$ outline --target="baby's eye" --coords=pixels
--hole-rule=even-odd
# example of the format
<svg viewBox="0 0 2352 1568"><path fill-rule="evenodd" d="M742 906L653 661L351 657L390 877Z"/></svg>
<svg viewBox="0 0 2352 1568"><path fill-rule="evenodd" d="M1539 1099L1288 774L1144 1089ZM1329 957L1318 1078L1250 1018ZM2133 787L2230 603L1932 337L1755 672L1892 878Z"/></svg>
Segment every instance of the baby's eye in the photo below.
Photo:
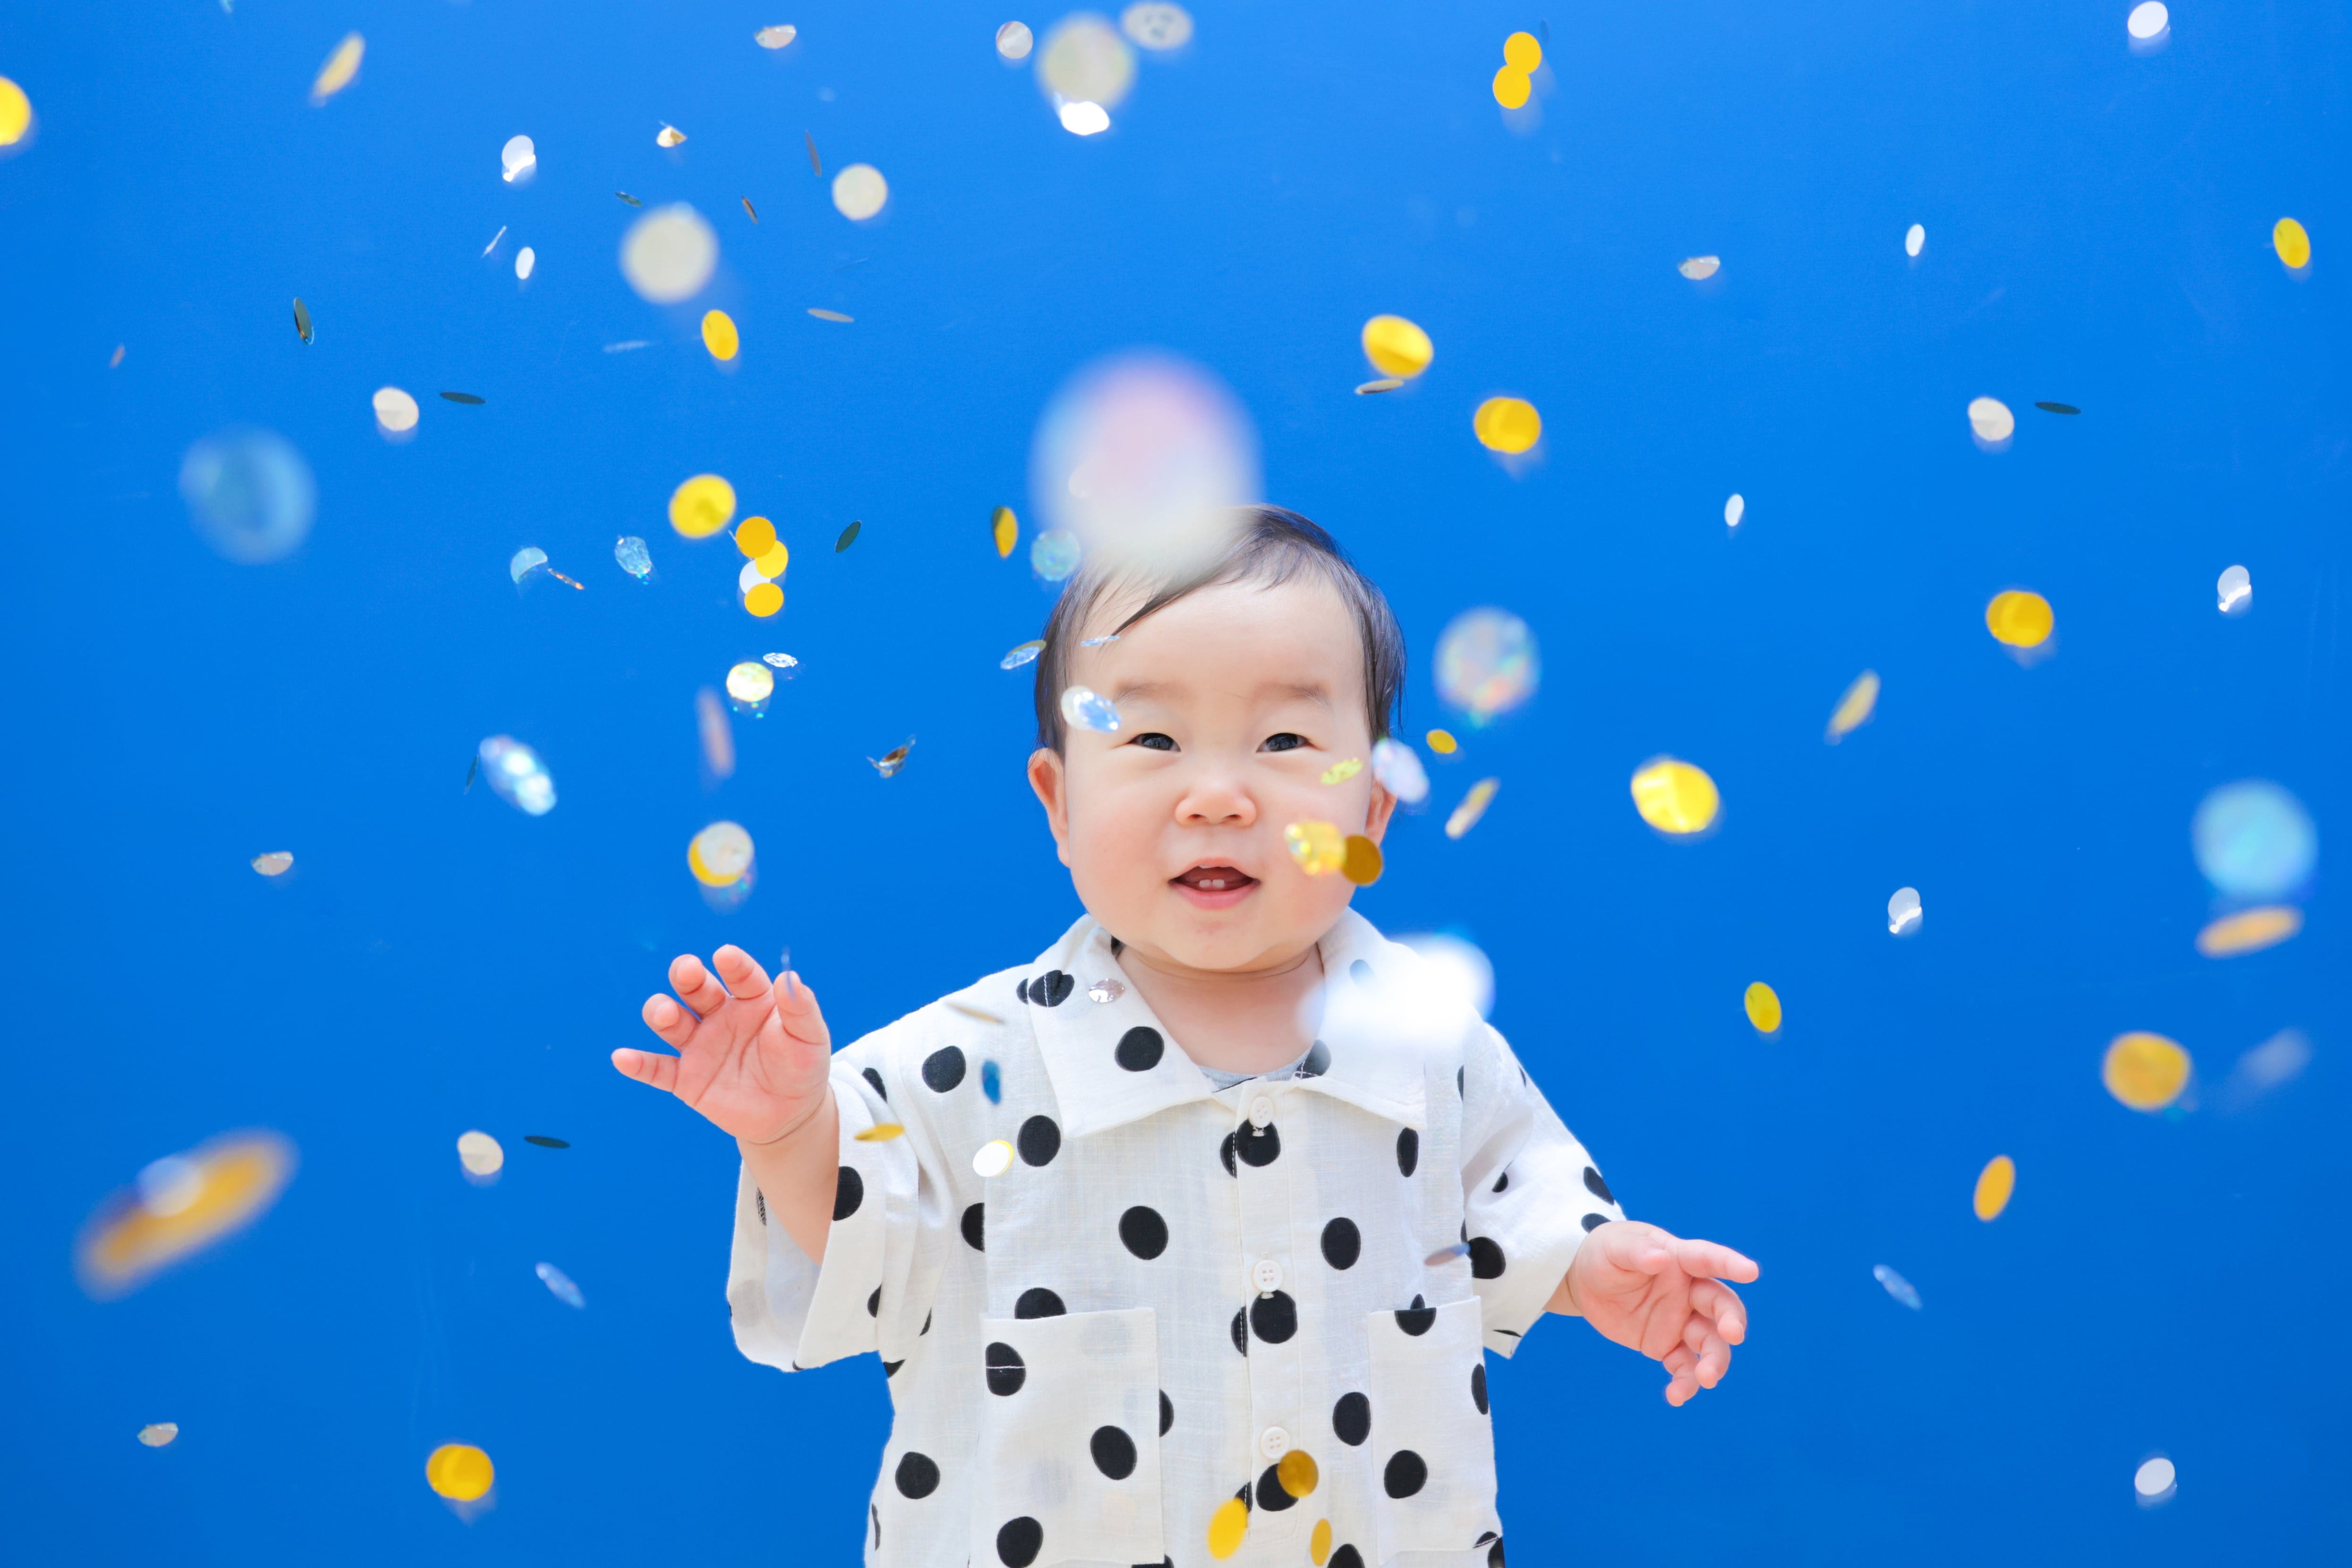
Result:
<svg viewBox="0 0 2352 1568"><path fill-rule="evenodd" d="M1308 744L1305 737L1293 732L1280 732L1267 737L1261 747L1262 751L1278 752L1299 748Z"/></svg>
<svg viewBox="0 0 2352 1568"><path fill-rule="evenodd" d="M1144 732L1135 737L1132 744L1147 748L1171 752L1179 749L1173 738L1161 732Z"/></svg>

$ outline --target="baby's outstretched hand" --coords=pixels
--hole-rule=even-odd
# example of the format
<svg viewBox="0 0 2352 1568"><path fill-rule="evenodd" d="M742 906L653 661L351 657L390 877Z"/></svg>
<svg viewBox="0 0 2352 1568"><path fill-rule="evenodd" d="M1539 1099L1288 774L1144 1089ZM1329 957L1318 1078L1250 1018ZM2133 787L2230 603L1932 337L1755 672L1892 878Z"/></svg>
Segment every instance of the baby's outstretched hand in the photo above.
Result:
<svg viewBox="0 0 2352 1568"><path fill-rule="evenodd" d="M1653 1225L1622 1219L1599 1226L1585 1239L1551 1302L1552 1310L1583 1315L1602 1335L1663 1363L1672 1375L1664 1397L1677 1407L1702 1388L1714 1388L1728 1370L1732 1346L1744 1341L1747 1324L1745 1304L1722 1279L1748 1282L1759 1278L1759 1265L1737 1251L1708 1241L1682 1239Z"/></svg>
<svg viewBox="0 0 2352 1568"><path fill-rule="evenodd" d="M828 1032L814 995L788 971L778 988L742 949L730 945L712 955L716 976L692 955L681 955L671 964L667 977L685 1005L656 993L641 1009L645 1024L680 1053L675 1057L625 1048L613 1051L614 1066L631 1078L671 1092L724 1131L751 1145L772 1144L793 1133L825 1104L830 1043Z"/></svg>

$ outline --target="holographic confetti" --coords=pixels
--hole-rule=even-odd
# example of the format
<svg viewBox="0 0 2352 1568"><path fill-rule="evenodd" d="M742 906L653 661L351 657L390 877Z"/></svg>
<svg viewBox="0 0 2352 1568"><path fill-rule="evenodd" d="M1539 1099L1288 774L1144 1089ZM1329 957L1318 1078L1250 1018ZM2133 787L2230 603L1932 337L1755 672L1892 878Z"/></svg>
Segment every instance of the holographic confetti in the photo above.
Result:
<svg viewBox="0 0 2352 1568"><path fill-rule="evenodd" d="M1889 900L1886 908L1889 932L1899 937L1906 937L1916 934L1923 925L1924 910L1920 895L1915 888L1906 886L1897 889Z"/></svg>
<svg viewBox="0 0 2352 1568"><path fill-rule="evenodd" d="M415 430L420 416L420 410L414 396L395 385L379 388L372 396L371 402L379 428L388 434L401 434Z"/></svg>
<svg viewBox="0 0 2352 1568"><path fill-rule="evenodd" d="M649 579L653 569L646 542L638 536L622 536L616 541L614 553L616 563L627 573L641 581Z"/></svg>
<svg viewBox="0 0 2352 1568"><path fill-rule="evenodd" d="M1015 645L999 660L1000 669L1010 671L1032 664L1042 651L1045 644L1042 640L1034 640Z"/></svg>
<svg viewBox="0 0 2352 1568"><path fill-rule="evenodd" d="M1108 700L1086 686L1073 685L1065 690L1060 699L1060 711L1066 722L1078 728L1104 734L1117 734L1120 729L1120 721L1116 707Z"/></svg>
<svg viewBox="0 0 2352 1568"><path fill-rule="evenodd" d="M1375 779L1405 805L1417 804L1427 797L1430 786L1427 775L1417 753L1406 743L1390 737L1374 742L1371 763Z"/></svg>
<svg viewBox="0 0 2352 1568"><path fill-rule="evenodd" d="M1440 636L1435 655L1435 681L1443 700L1480 724L1519 707L1536 694L1540 675L1540 660L1536 640L1524 621L1506 611L1479 607L1454 616Z"/></svg>
<svg viewBox="0 0 2352 1568"><path fill-rule="evenodd" d="M730 697L739 704L754 706L765 703L772 694L776 679L770 667L763 663L745 661L730 667L725 679L725 688Z"/></svg>
<svg viewBox="0 0 2352 1568"><path fill-rule="evenodd" d="M1120 14L1120 30L1138 46L1157 51L1179 49L1193 36L1193 18L1180 5L1162 0L1138 0Z"/></svg>
<svg viewBox="0 0 2352 1568"><path fill-rule="evenodd" d="M179 486L195 528L218 555L239 564L260 565L280 560L299 547L310 529L316 504L316 484L308 464L289 443L271 431L229 430L196 441L187 451L180 472Z"/></svg>
<svg viewBox="0 0 2352 1568"><path fill-rule="evenodd" d="M2169 1458L2159 1455L2145 1460L2135 1471L2133 1480L2136 1500L2142 1508L2155 1508L2169 1501L2177 1493L2177 1467ZM2161 13L2163 7L2153 0L2140 9L2152 8Z"/></svg>
<svg viewBox="0 0 2352 1568"><path fill-rule="evenodd" d="M1445 835L1450 839L1460 840L1482 819L1499 787L1499 779L1489 777L1474 783L1450 815L1444 826Z"/></svg>
<svg viewBox="0 0 2352 1568"><path fill-rule="evenodd" d="M1357 395L1372 395L1399 390L1406 384L1402 379L1390 377L1376 379L1360 383L1353 389Z"/></svg>
<svg viewBox="0 0 2352 1568"><path fill-rule="evenodd" d="M458 391L444 391L437 395L453 403L468 406L482 406L486 400L478 395Z"/></svg>
<svg viewBox="0 0 2352 1568"><path fill-rule="evenodd" d="M1116 1001L1125 994L1126 988L1122 981L1113 977L1107 977L1094 981L1090 986L1087 993L1090 1001L1098 1004L1107 1004Z"/></svg>
<svg viewBox="0 0 2352 1568"><path fill-rule="evenodd" d="M2222 571L2217 580L2216 588L2220 613L2231 616L2242 615L2251 608L2252 595L2251 575L2247 568L2242 565L2232 565Z"/></svg>
<svg viewBox="0 0 2352 1568"><path fill-rule="evenodd" d="M1451 756L1458 750L1458 741L1449 731L1434 727L1425 734L1425 742L1433 753L1443 756Z"/></svg>
<svg viewBox="0 0 2352 1568"><path fill-rule="evenodd" d="M695 835L688 846L688 867L698 882L710 887L727 887L742 878L752 866L755 851L751 834L738 823L723 820L710 824Z"/></svg>
<svg viewBox="0 0 2352 1568"><path fill-rule="evenodd" d="M555 1298L574 1309L584 1309L584 1296L576 1284L560 1269L551 1263L541 1261L535 1265L535 1273Z"/></svg>
<svg viewBox="0 0 2352 1568"><path fill-rule="evenodd" d="M1908 257L1916 258L1923 251L1926 240L1926 231L1923 225L1915 223L1906 230L1904 242L1905 252Z"/></svg>
<svg viewBox="0 0 2352 1568"><path fill-rule="evenodd" d="M1902 1304L1915 1311L1922 1310L1923 1303L1918 1292L1903 1276L1885 1264L1874 1265L1873 1274L1890 1296Z"/></svg>
<svg viewBox="0 0 2352 1568"><path fill-rule="evenodd" d="M1347 856L1344 837L1333 823L1316 821L1290 822L1284 831L1286 847L1296 862L1307 875L1320 875L1342 870Z"/></svg>
<svg viewBox="0 0 2352 1568"><path fill-rule="evenodd" d="M524 547L510 559L509 567L510 579L519 585L530 574L546 566L549 559L544 551L533 547Z"/></svg>
<svg viewBox="0 0 2352 1568"><path fill-rule="evenodd" d="M1362 758L1349 758L1332 766L1320 776L1320 782L1328 786L1339 784L1356 776L1363 768Z"/></svg>
<svg viewBox="0 0 2352 1568"><path fill-rule="evenodd" d="M2318 847L2316 829L2299 800L2283 787L2264 779L2246 779L2217 788L2200 805L2191 824L2192 846L2198 866L2218 892L2228 898L2268 902L2299 894L2315 871Z"/></svg>
<svg viewBox="0 0 2352 1568"><path fill-rule="evenodd" d="M524 1141L531 1145L555 1150L568 1149L572 1145L566 1140L550 1135L539 1134L526 1134Z"/></svg>
<svg viewBox="0 0 2352 1568"><path fill-rule="evenodd" d="M519 134L509 138L502 146L500 153L501 178L507 183L513 183L526 182L535 172L537 161L534 141L529 135Z"/></svg>
<svg viewBox="0 0 2352 1568"><path fill-rule="evenodd" d="M556 796L551 775L533 749L508 736L499 735L484 738L478 749L478 758L487 772L489 784L501 800L531 816L543 816L556 805Z"/></svg>
<svg viewBox="0 0 2352 1568"><path fill-rule="evenodd" d="M1081 547L1076 535L1066 530L1055 529L1040 533L1033 538L1030 554L1033 570L1048 582L1064 580L1076 570L1081 556Z"/></svg>
<svg viewBox="0 0 2352 1568"><path fill-rule="evenodd" d="M1033 47L1033 31L1021 21L1009 21L1001 26L995 36L995 47L1000 56L1008 62L1016 62L1027 57Z"/></svg>
<svg viewBox="0 0 2352 1568"><path fill-rule="evenodd" d="M792 673L799 666L799 661L791 654L780 653L770 653L762 655L763 662L781 673L781 678L791 680Z"/></svg>
<svg viewBox="0 0 2352 1568"><path fill-rule="evenodd" d="M904 767L915 741L912 736L908 741L887 752L879 759L866 758L884 779L889 779Z"/></svg>

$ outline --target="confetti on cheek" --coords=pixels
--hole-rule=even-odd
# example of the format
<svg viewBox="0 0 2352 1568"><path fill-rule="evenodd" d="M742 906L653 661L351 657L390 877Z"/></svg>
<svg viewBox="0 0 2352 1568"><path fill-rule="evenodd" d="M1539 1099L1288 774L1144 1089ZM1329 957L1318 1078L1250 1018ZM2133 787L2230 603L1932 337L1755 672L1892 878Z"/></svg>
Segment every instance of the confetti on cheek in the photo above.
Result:
<svg viewBox="0 0 2352 1568"><path fill-rule="evenodd" d="M1368 886L1377 883L1384 871L1384 858L1379 844L1365 835L1349 835L1344 841L1344 852L1340 870L1343 876L1354 885Z"/></svg>
<svg viewBox="0 0 2352 1568"><path fill-rule="evenodd" d="M1320 875L1341 870L1346 861L1346 841L1335 824L1317 820L1289 823L1284 830L1285 844L1292 858L1308 876Z"/></svg>
<svg viewBox="0 0 2352 1568"><path fill-rule="evenodd" d="M1362 758L1349 758L1334 765L1320 776L1320 781L1327 786L1339 784L1356 776L1363 768Z"/></svg>

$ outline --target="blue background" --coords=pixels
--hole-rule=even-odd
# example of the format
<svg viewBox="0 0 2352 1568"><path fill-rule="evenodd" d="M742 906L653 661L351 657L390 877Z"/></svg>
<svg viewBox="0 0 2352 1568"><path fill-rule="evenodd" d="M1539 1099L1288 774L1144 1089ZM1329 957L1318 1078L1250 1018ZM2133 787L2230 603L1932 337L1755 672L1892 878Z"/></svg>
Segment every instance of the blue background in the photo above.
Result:
<svg viewBox="0 0 2352 1568"><path fill-rule="evenodd" d="M788 1380L734 1355L720 1292L735 1157L723 1136L606 1066L674 950L791 948L844 1040L1045 945L1076 909L1024 781L1029 685L994 662L1042 624L1047 591L988 543L990 508L1026 500L1028 436L1055 386L1098 353L1160 344L1223 375L1259 424L1268 495L1331 526L1392 596L1415 653L1408 731L1440 723L1427 654L1450 615L1497 601L1542 639L1542 695L1448 761L1359 907L1389 930L1458 928L1495 958L1502 1026L1637 1215L1758 1256L1754 1335L1725 1388L1670 1411L1660 1371L1562 1319L1496 1375L1505 1512L1515 1562L2310 1562L2338 1554L2352 1514L2341 1337L2347 938L2323 886L2295 942L2220 964L2190 947L2212 907L2187 831L2205 790L2253 775L2295 789L2328 836L2347 819L2345 638L2347 8L2183 0L2163 53L2128 51L2125 4L1258 7L1202 1L1184 55L1147 59L1110 135L1070 137L972 5L739 6L173 0L0 16L0 67L34 98L37 140L1 168L9 562L0 585L11 1035L0 1491L17 1562L753 1563L855 1552L887 1409L870 1359ZM68 1268L76 1227L149 1159L251 1124L292 1136L301 1172L258 1227L119 1303L85 1300ZM232 423L283 431L319 474L317 528L291 559L240 568L201 542L174 488L190 442ZM697 471L725 473L794 547L786 613L757 624L734 607L732 549L664 527L669 490ZM698 206L722 235L720 273L691 308L649 307L618 276L619 190ZM715 793L698 779L692 693L770 647L803 661ZM2197 1056L2197 1111L2139 1116L2101 1091L2100 1051L2126 1028L2173 1034ZM1659 751L1698 760L1727 800L1713 837L1669 844L1631 810L1628 775ZM735 915L709 913L681 863L688 835L723 815L756 834L762 881ZM562 803L537 821L461 782L476 742L503 731L539 748ZM1360 324L1378 310L1423 323L1438 357L1408 392L1358 399ZM2316 1044L2309 1071L2234 1116L2214 1092L2239 1054L2289 1025ZM1531 398L1547 422L1540 464L1515 478L1471 440L1470 411L1497 392ZM421 1484L426 1451L457 1439L495 1457L499 1507L468 1528ZM1985 635L1984 601L2015 584L2055 603L2058 654L2023 670ZM1549 37L1539 127L1508 128L1487 89L1509 30ZM808 168L801 138L889 177L884 216L853 226ZM1821 726L1863 667L1885 677L1877 721L1832 748ZM350 28L369 39L360 78L323 110L305 102L318 66ZM381 440L367 400L388 382L425 401L413 444ZM461 1182L452 1140L478 1125L508 1147L499 1186ZM1969 1213L1976 1171L2005 1151L2022 1174L1997 1224ZM1979 452L1962 412L1980 393L2019 411L2011 450ZM1448 842L1444 811L1484 773L1505 781L1484 824ZM2180 1465L2178 1499L2143 1512L2130 1477L2156 1451ZM530 543L588 588L511 585L506 559ZM2268 244L2282 213L2309 225L2318 260L2296 278ZM1738 1006L1750 979L1778 986L1790 1022L1762 1040ZM2232 561L2253 571L2252 614L2217 616L2211 582ZM1923 935L1892 941L1884 902L1905 883L1926 895ZM712 304L744 333L730 372L695 338ZM646 537L659 574L642 588L610 563L617 534ZM503 184L499 147L532 134L537 181ZM544 1258L586 1291L575 1313L532 1277ZM1915 1315L1872 1281L1884 1261L1923 1291ZM910 765L886 782L864 761L914 733ZM278 884L245 863L279 847L299 858ZM1722 255L1703 289L1674 264Z"/></svg>

